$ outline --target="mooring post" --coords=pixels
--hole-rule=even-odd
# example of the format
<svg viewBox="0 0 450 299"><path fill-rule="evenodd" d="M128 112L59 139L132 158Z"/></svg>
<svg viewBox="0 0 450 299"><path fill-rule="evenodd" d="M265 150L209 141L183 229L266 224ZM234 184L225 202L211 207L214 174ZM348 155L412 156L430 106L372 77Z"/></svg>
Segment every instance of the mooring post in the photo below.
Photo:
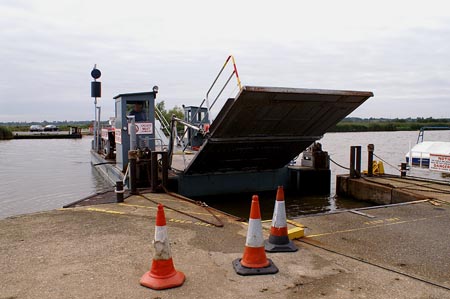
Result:
<svg viewBox="0 0 450 299"><path fill-rule="evenodd" d="M350 177L353 178L358 178L360 177L361 169L361 146L351 146L350 151Z"/></svg>
<svg viewBox="0 0 450 299"><path fill-rule="evenodd" d="M116 187L115 191L116 195L116 202L119 203L123 202L124 201L124 197L123 182L121 181L117 181L116 183Z"/></svg>
<svg viewBox="0 0 450 299"><path fill-rule="evenodd" d="M401 176L402 178L406 177L407 167L407 163L401 163Z"/></svg>
<svg viewBox="0 0 450 299"><path fill-rule="evenodd" d="M374 148L374 144L368 144L367 148L368 150L368 175L369 177L373 176L373 158Z"/></svg>
<svg viewBox="0 0 450 299"><path fill-rule="evenodd" d="M137 187L137 151L133 150L128 151L129 167L130 167L129 171L130 179L130 193L134 195L138 194Z"/></svg>

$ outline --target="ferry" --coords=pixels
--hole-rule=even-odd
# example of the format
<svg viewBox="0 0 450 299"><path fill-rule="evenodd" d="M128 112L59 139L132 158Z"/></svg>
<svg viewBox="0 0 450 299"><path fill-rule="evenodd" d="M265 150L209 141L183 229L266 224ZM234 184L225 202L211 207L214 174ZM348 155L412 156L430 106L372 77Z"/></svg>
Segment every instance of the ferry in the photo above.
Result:
<svg viewBox="0 0 450 299"><path fill-rule="evenodd" d="M329 130L372 96L372 92L358 91L272 87L241 85L233 55L229 56L198 106L183 106L184 117L165 120L154 101L160 89L156 85L152 91L122 94L115 96L115 116L109 127L100 128L100 107L95 106L96 122L91 152L92 164L114 184L120 180L133 191L141 187L149 188L155 192L162 189L173 191L185 196L194 196L274 190L280 185L287 187L294 185L299 186L301 166L290 165L291 161L320 138ZM308 167L314 170L314 174L305 188L320 184L330 186L330 170L317 167ZM92 73L95 80L91 85L91 96L99 96L99 71L94 69ZM238 93L233 97L224 99L223 90L233 81ZM226 81L222 87L218 79L225 74ZM217 107L219 99L223 99L223 107ZM324 153L316 153L317 161ZM211 111L218 111L213 120ZM215 95L212 90L218 90Z"/></svg>

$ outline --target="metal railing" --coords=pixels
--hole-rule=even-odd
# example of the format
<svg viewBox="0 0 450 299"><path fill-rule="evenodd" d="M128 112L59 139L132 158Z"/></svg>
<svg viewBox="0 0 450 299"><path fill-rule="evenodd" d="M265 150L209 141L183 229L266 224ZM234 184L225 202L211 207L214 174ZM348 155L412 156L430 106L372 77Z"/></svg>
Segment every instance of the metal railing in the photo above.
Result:
<svg viewBox="0 0 450 299"><path fill-rule="evenodd" d="M206 96L201 103L197 112L193 115L192 119L195 119L203 106L206 102L207 113L201 121L200 123L204 123L205 120L208 119L212 120L211 113L212 108L220 97L230 81L236 75L237 85L241 91L242 87L241 83L237 69L236 63L233 55L229 55L226 60L213 82L207 91ZM226 67L231 60L233 66L233 70L218 94L215 98L210 106L209 100L209 96L213 88L217 82ZM182 135L186 134L186 132Z"/></svg>
<svg viewBox="0 0 450 299"><path fill-rule="evenodd" d="M218 99L222 94L224 90L234 75L235 77L236 75L237 84L240 90L241 89L242 89L241 83L237 69L234 57L231 55L229 55L212 84L208 90L206 94L206 98L205 99L209 118L212 118L210 113L212 108ZM229 76L226 82L210 106L209 99L209 95L214 86L229 62L232 61L233 65L233 70L231 74Z"/></svg>
<svg viewBox="0 0 450 299"><path fill-rule="evenodd" d="M170 125L163 115L161 111L158 108L156 104L155 106L155 112L156 116L160 122L162 126L163 131L168 135L166 136L170 136Z"/></svg>
<svg viewBox="0 0 450 299"><path fill-rule="evenodd" d="M198 126L180 119L172 117L172 121L170 125L167 126L170 128L169 153L169 165L171 166L172 162L172 158L174 151L174 138L178 139L178 143L182 146L183 158L185 161L184 153L186 150L189 143L183 144L183 141L186 135L190 128L196 130L201 131L201 133L206 134L203 130L202 124L205 124L208 119L212 122L211 110L214 106L234 76L236 77L236 81L240 91L242 87L234 57L231 55L229 55L208 90L205 97L202 101L197 110L191 117L191 120L199 118L198 114L202 112L201 111L206 102L207 113L200 121ZM232 72L228 77L224 84L220 89L219 93L215 96L214 100L210 104L210 94L216 84L224 71L226 67L231 61L232 65ZM176 127L176 123L184 124L186 128L181 136L179 136Z"/></svg>
<svg viewBox="0 0 450 299"><path fill-rule="evenodd" d="M417 140L417 143L420 143L424 141L424 133L425 131L438 130L450 130L450 127L446 126L424 126L426 127L421 127L419 133Z"/></svg>

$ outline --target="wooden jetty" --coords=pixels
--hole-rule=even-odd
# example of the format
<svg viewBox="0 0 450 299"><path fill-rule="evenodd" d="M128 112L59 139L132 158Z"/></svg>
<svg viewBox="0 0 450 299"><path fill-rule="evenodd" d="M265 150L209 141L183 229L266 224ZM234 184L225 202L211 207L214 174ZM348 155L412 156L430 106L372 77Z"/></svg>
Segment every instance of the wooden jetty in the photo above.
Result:
<svg viewBox="0 0 450 299"><path fill-rule="evenodd" d="M14 136L13 134L14 139L73 139L82 138L81 129L82 128L75 127L71 127L69 131L65 131L37 132L14 132Z"/></svg>

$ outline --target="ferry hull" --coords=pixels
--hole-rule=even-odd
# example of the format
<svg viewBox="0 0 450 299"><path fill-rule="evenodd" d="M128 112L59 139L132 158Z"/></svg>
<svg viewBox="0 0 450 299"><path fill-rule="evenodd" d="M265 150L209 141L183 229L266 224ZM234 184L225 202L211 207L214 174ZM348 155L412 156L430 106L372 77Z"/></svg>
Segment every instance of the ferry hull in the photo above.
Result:
<svg viewBox="0 0 450 299"><path fill-rule="evenodd" d="M115 163L105 159L100 155L94 151L92 149L91 152L91 163L94 168L107 180L113 185L115 185L117 181L123 181L124 177L124 175L121 171L115 164Z"/></svg>

